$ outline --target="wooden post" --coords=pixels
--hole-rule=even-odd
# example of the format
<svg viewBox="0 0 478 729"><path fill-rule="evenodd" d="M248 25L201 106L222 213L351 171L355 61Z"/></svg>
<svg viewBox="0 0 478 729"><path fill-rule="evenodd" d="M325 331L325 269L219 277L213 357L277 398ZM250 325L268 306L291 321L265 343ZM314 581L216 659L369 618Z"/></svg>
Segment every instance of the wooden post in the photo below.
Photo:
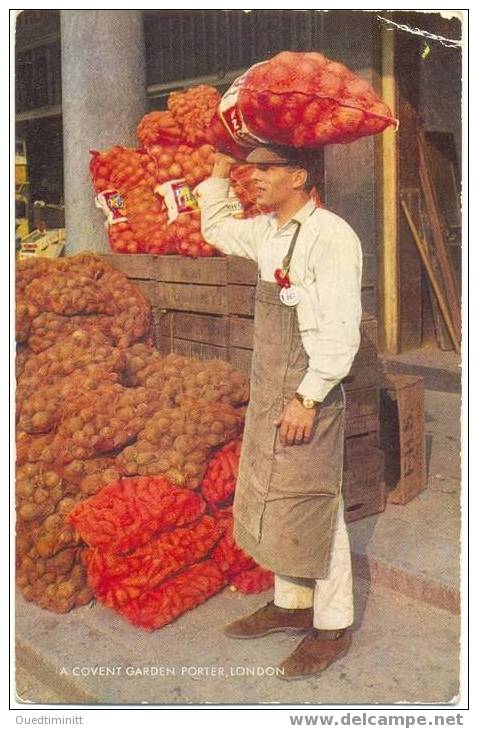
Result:
<svg viewBox="0 0 478 729"><path fill-rule="evenodd" d="M382 238L379 250L379 274L380 338L381 350L394 354L400 352L399 324L400 326L398 231L399 212L398 207L398 136L394 129L389 128L382 134L382 197L381 201L382 219ZM394 70L395 60L395 31L384 25L382 32L382 98L395 116L396 98L396 86Z"/></svg>

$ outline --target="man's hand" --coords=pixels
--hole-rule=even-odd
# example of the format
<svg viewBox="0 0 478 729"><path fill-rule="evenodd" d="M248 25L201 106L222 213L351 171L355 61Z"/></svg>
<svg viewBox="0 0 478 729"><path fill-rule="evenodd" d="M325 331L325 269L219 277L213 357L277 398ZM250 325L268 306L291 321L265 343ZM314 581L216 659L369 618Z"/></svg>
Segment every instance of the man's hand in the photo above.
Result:
<svg viewBox="0 0 478 729"><path fill-rule="evenodd" d="M279 435L281 443L289 445L300 444L309 440L311 435L313 425L316 415L318 407L311 409L307 409L295 398L288 403L284 409L279 419L274 422L275 426L280 427Z"/></svg>
<svg viewBox="0 0 478 729"><path fill-rule="evenodd" d="M231 156L220 152L215 152L215 162L212 173L213 177L227 178L229 177L232 166L238 164L238 160Z"/></svg>

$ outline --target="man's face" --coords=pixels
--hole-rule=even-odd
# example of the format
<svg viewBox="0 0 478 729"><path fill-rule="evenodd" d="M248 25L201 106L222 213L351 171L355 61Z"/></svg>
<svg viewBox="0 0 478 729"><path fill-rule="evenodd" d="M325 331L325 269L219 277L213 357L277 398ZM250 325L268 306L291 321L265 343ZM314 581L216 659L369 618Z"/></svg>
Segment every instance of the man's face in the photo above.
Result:
<svg viewBox="0 0 478 729"><path fill-rule="evenodd" d="M304 171L298 168L269 164L261 164L256 166L252 178L256 186L257 194L257 203L273 210L278 208L295 192L302 187L304 180Z"/></svg>

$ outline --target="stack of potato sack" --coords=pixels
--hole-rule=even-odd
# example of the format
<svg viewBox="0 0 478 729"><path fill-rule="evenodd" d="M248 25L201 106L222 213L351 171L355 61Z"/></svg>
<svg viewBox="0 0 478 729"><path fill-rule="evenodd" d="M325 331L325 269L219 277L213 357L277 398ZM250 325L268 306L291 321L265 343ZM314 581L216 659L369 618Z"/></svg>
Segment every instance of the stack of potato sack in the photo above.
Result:
<svg viewBox="0 0 478 729"><path fill-rule="evenodd" d="M110 245L114 251L121 253L179 254L194 257L217 255L217 251L202 238L200 230L200 213L192 191L194 187L211 174L214 161L214 148L207 143L206 134L220 99L218 92L212 87L201 85L191 89L170 94L168 101L168 111L157 111L146 114L138 126L137 135L141 148L129 149L117 146L107 151L91 153L90 171L97 196L97 205L105 211ZM249 216L255 208L254 192L239 178L233 183L240 193L242 203ZM240 203L237 207L239 214L242 209Z"/></svg>
<svg viewBox="0 0 478 729"><path fill-rule="evenodd" d="M92 591L87 582L85 544L67 519L73 508L122 476L140 474L166 478L171 490L181 486L185 495L199 486L210 461L218 449L240 436L248 393L247 380L226 362L203 362L173 355L163 357L149 344L150 305L122 274L97 257L86 254L59 260L36 259L18 262L17 269L17 442L17 579L24 596L45 608L63 613L92 599Z"/></svg>

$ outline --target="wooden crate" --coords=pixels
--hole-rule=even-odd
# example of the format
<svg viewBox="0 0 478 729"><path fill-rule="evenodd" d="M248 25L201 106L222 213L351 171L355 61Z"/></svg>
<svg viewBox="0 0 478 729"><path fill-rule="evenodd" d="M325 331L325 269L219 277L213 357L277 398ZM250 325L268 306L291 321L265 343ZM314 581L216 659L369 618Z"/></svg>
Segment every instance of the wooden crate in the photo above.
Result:
<svg viewBox="0 0 478 729"><path fill-rule="evenodd" d="M380 398L380 417L381 425L380 442L385 454L385 476L388 492L387 498L391 503L406 504L426 487L426 477L424 431L425 414L424 407L424 385L423 378L399 374L386 374Z"/></svg>
<svg viewBox="0 0 478 729"><path fill-rule="evenodd" d="M345 511L345 518L347 522L382 512L386 505L386 494L384 478L384 459L383 452L378 448L369 450L365 458L363 455L348 459L344 472L343 485L343 492Z"/></svg>

